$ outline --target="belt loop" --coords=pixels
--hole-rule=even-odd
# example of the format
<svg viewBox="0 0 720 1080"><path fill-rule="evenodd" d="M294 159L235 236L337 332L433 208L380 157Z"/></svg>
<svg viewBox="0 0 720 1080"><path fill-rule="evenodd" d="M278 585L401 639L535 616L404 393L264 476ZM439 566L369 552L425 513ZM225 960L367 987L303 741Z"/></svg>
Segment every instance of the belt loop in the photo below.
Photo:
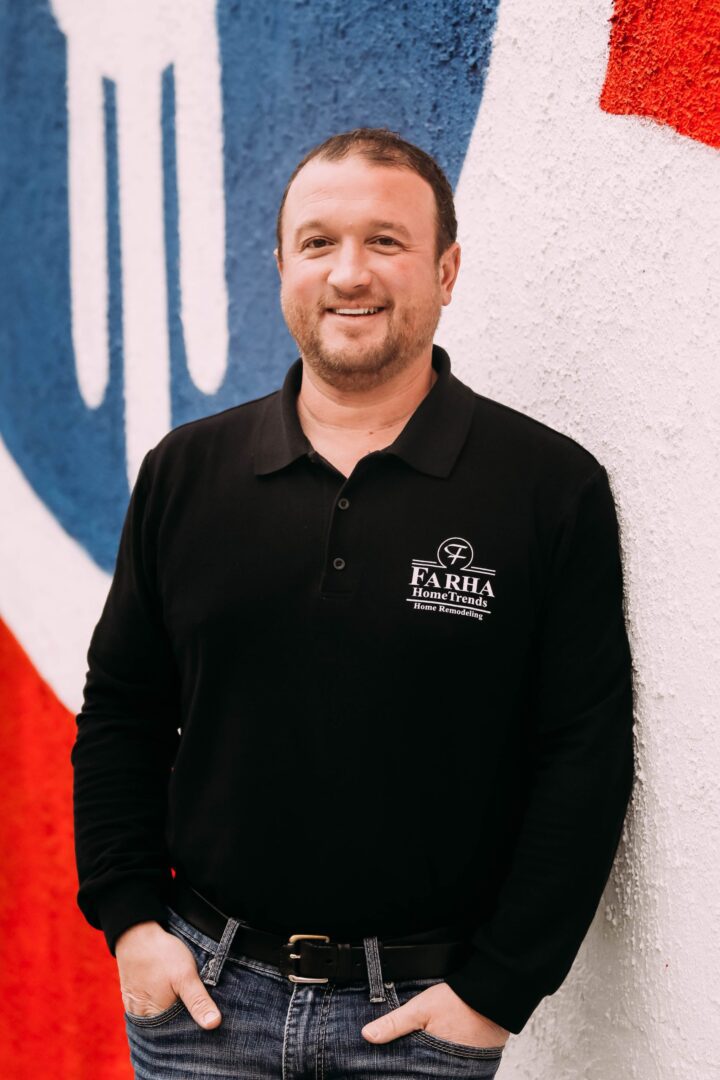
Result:
<svg viewBox="0 0 720 1080"><path fill-rule="evenodd" d="M220 976L234 937L240 923L229 917L219 943L217 951L207 962L200 973L201 980L208 986L215 986Z"/></svg>
<svg viewBox="0 0 720 1080"><path fill-rule="evenodd" d="M386 1002L386 995L383 980L378 937L363 937L363 941L369 981L369 1001L374 1002Z"/></svg>

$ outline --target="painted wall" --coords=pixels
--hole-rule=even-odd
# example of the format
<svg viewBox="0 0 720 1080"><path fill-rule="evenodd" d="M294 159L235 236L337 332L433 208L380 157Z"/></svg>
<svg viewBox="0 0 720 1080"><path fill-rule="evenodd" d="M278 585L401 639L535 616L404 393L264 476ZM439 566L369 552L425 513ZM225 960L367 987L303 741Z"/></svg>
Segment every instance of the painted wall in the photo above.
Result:
<svg viewBox="0 0 720 1080"><path fill-rule="evenodd" d="M638 776L625 833L608 889L576 962L560 992L543 1002L518 1040L511 1040L499 1075L508 1080L687 1080L717 1076L720 1041L720 812L718 703L720 699L720 508L717 497L720 454L720 186L719 123L708 124L708 86L720 84L720 45L715 4L620 4L610 25L611 6L591 0L540 5L531 0L502 0L487 85L456 195L466 262L440 334L469 383L577 438L607 465L621 517L630 629L636 670ZM705 139L704 143L635 115L612 115L597 108L600 95L617 112L641 111ZM637 86L637 71L654 72L654 85ZM685 81L681 104L674 93L679 79ZM693 90L697 89L697 114L691 122ZM677 71L680 54L695 60ZM687 36L692 8L694 35Z"/></svg>
<svg viewBox="0 0 720 1080"><path fill-rule="evenodd" d="M583 442L609 468L622 521L630 628L637 671L638 780L618 859L598 914L569 977L506 1049L502 1080L680 1080L713 1075L720 1046L719 870L715 866L720 824L717 650L720 512L717 507L720 287L720 30L715 0L552 1L484 0L387 5L375 0L266 3L204 0L28 0L0 5L0 226L4 258L0 308L0 486L6 511L0 538L0 715L7 750L1 765L3 874L0 884L0 1066L20 1080L35 1074L43 1055L58 1076L98 1080L129 1076L112 960L74 908L68 757L84 676L86 647L105 595L129 488L143 453L172 425L265 392L277 385L295 350L281 322L272 256L275 208L287 174L304 150L330 133L363 123L391 125L438 156L456 187L463 256L459 287L438 332L460 375L482 392L530 413Z"/></svg>

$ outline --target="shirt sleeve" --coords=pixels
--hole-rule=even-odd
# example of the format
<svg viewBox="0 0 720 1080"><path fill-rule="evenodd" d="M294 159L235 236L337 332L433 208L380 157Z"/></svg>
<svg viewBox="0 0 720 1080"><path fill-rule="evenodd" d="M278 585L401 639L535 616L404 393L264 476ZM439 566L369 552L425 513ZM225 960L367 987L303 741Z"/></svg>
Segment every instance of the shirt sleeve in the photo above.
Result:
<svg viewBox="0 0 720 1080"><path fill-rule="evenodd" d="M519 1033L542 998L555 992L565 979L593 919L613 863L633 785L634 769L631 660L624 622L621 567L616 514L606 472L600 467L586 482L558 532L538 628L531 725L531 758L530 785L520 826L494 913L472 933L473 951L464 965L448 975L445 982L470 1006L513 1033Z"/></svg>
<svg viewBox="0 0 720 1080"><path fill-rule="evenodd" d="M77 734L71 756L74 773L75 844L79 884L78 905L91 925L104 931L111 954L118 936L131 925L145 920L165 921L165 899L171 876L165 840L167 789L178 741L179 711L179 680L157 593L154 545L148 522L148 503L151 491L151 450L142 463L123 526L114 575L105 606L90 642L83 708L77 718Z"/></svg>

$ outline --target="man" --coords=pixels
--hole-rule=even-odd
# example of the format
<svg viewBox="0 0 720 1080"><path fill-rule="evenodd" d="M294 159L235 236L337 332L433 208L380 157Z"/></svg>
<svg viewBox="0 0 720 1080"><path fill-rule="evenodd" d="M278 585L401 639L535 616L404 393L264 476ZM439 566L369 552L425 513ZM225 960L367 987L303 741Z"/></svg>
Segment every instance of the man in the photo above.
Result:
<svg viewBox="0 0 720 1080"><path fill-rule="evenodd" d="M493 1076L509 1032L520 1032L540 1000L561 985L592 920L619 841L633 778L631 667L624 622L616 518L605 471L586 450L545 426L474 393L451 374L448 356L432 342L442 306L450 302L460 263L451 188L435 162L415 146L382 129L362 129L334 137L310 153L292 175L278 215L277 257L283 314L301 353L279 393L177 428L143 462L124 526L113 584L90 647L88 680L73 753L80 906L117 958L136 1075L169 1078L179 1055L188 1068L235 1065L241 1075L383 1076Z"/></svg>

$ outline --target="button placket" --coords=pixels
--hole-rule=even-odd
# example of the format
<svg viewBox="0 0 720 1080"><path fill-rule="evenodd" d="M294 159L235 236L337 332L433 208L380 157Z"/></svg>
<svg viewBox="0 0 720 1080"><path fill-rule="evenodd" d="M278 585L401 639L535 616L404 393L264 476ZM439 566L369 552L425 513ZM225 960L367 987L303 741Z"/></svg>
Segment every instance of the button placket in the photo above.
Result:
<svg viewBox="0 0 720 1080"><path fill-rule="evenodd" d="M353 550L354 534L359 524L354 515L348 513L355 498L354 490L351 497L345 494L349 482L352 486L353 481L346 481L335 494L331 510L325 550L325 573L321 591L327 595L333 594L350 596L357 584L357 572L358 568L353 560Z"/></svg>

